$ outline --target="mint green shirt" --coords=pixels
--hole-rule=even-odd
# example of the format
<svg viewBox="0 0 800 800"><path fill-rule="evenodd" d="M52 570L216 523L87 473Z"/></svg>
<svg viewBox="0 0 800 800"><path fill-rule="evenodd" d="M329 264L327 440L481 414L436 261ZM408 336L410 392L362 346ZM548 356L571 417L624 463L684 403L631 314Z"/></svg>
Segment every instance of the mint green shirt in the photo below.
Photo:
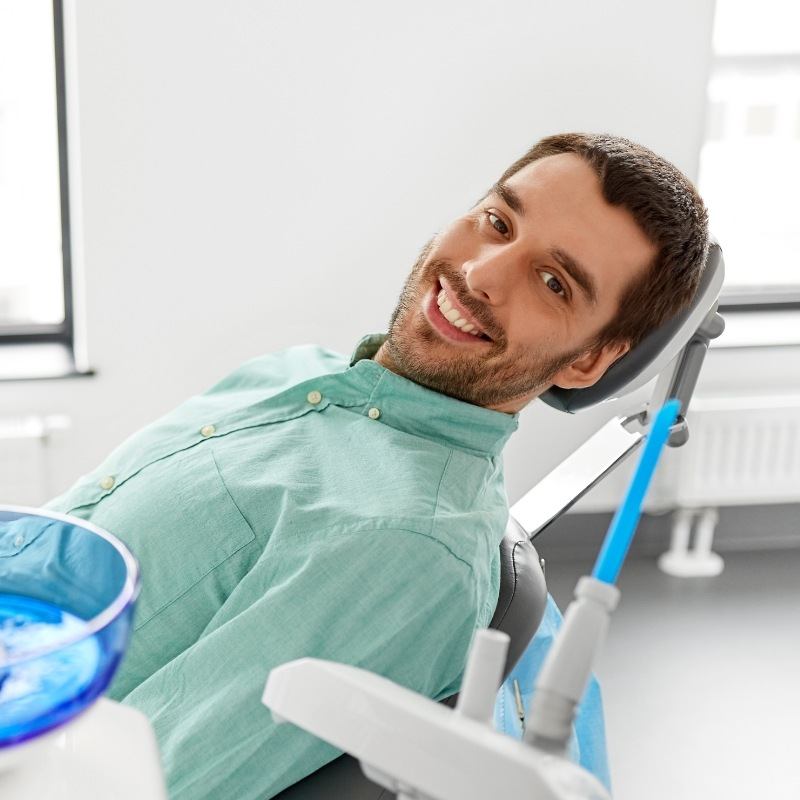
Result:
<svg viewBox="0 0 800 800"><path fill-rule="evenodd" d="M210 389L128 439L100 466L47 506L91 521L123 539L140 561L143 582L131 645L108 695L143 711L153 723L173 800L269 798L337 756L339 751L290 724L276 725L260 699L270 668L307 655L357 665L438 700L458 690L473 630L490 623L499 590L498 548L508 516L500 453L518 418L464 403L424 388L389 371L371 359L384 337L362 339L353 361L317 347L298 347L252 360Z"/></svg>

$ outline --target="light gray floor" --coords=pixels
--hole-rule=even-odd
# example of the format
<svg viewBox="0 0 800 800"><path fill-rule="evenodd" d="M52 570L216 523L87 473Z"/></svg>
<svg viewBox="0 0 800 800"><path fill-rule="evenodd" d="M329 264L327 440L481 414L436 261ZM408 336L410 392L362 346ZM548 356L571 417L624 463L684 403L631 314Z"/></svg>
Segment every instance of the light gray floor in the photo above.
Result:
<svg viewBox="0 0 800 800"><path fill-rule="evenodd" d="M622 595L597 672L603 686L614 800L753 800L800 800L800 549L779 551L726 553L724 574L712 579L676 579L660 573L653 558L628 559L619 582ZM551 553L547 569L548 586L562 609L569 602L576 579L591 568L591 562L563 561Z"/></svg>

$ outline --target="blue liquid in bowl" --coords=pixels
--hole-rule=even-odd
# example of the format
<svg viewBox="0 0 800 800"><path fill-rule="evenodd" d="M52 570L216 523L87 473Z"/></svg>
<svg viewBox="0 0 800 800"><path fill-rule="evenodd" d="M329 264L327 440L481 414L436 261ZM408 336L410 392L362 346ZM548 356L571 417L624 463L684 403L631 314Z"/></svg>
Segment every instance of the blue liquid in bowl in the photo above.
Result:
<svg viewBox="0 0 800 800"><path fill-rule="evenodd" d="M103 668L103 652L95 636L89 636L64 647L21 662L4 665L6 661L22 654L54 646L60 641L77 636L87 627L84 621L48 602L19 595L0 593L0 742L25 738L53 727L85 706L98 693L91 690Z"/></svg>
<svg viewBox="0 0 800 800"><path fill-rule="evenodd" d="M0 506L0 693L0 750L11 748L62 725L89 706L109 685L129 643L136 597L140 587L138 567L132 555L122 543L106 531L80 519L38 510Z"/></svg>

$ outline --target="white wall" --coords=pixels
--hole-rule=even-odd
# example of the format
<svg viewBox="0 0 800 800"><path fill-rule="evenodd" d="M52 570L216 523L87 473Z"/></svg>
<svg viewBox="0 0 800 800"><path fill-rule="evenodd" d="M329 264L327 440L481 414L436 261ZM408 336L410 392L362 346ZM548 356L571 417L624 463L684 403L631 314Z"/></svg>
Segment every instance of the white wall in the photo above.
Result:
<svg viewBox="0 0 800 800"><path fill-rule="evenodd" d="M628 136L656 149L694 177L702 134L713 0L642 3L621 0L558 2L429 2L379 3L357 0L281 3L258 0L75 0L73 73L80 95L71 97L81 159L72 166L83 230L77 254L88 359L97 377L4 385L0 414L68 413L73 428L54 437L54 492L91 468L127 434L210 384L249 356L302 342L316 342L347 352L363 332L383 329L416 251L439 226L470 205L510 162L542 135L563 130L604 130ZM569 420L542 406L524 412L521 429L506 453L512 500L615 410L606 408Z"/></svg>

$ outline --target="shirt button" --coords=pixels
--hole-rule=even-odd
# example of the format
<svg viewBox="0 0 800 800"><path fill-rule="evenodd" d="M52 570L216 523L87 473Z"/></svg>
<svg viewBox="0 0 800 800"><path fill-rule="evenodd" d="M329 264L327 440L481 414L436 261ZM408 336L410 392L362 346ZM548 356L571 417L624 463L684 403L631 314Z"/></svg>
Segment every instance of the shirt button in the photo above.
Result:
<svg viewBox="0 0 800 800"><path fill-rule="evenodd" d="M205 437L211 436L215 433L216 429L214 425L210 424L203 426L200 430L201 435Z"/></svg>
<svg viewBox="0 0 800 800"><path fill-rule="evenodd" d="M307 400L309 404L315 405L319 404L322 399L322 394L316 390L311 390L307 395Z"/></svg>
<svg viewBox="0 0 800 800"><path fill-rule="evenodd" d="M22 534L18 534L14 541L14 546L18 548L23 546L24 542L25 542L25 538Z"/></svg>
<svg viewBox="0 0 800 800"><path fill-rule="evenodd" d="M378 408L373 407L369 409L368 414L369 418L375 420L379 418L381 413Z"/></svg>
<svg viewBox="0 0 800 800"><path fill-rule="evenodd" d="M106 476L99 481L99 485L101 489L107 490L111 489L115 483L115 476Z"/></svg>

